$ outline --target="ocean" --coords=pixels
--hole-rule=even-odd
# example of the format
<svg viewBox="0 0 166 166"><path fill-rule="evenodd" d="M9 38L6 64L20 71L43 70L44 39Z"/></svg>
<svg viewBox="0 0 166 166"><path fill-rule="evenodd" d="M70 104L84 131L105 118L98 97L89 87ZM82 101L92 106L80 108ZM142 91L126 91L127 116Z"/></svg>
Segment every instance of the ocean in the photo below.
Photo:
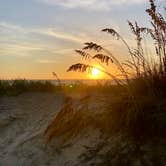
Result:
<svg viewBox="0 0 166 166"><path fill-rule="evenodd" d="M107 80L109 79L105 80L107 79L103 80L99 80L87 79L80 79L82 80L74 79L69 80L71 79L62 79L64 80L60 80L60 83L64 85L76 84L80 84L93 85L102 84L109 83L113 83L113 81L111 80ZM37 80L36 81L39 81L43 82L48 81L56 85L60 84L59 83L59 81L57 80ZM36 80L32 80L34 81Z"/></svg>

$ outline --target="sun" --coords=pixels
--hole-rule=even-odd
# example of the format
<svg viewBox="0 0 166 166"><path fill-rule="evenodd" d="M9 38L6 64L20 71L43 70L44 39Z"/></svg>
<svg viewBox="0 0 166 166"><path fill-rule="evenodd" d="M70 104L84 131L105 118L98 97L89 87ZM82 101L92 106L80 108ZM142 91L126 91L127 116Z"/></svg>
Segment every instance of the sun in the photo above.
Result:
<svg viewBox="0 0 166 166"><path fill-rule="evenodd" d="M92 68L91 74L93 76L91 77L98 78L100 74L100 70L96 68Z"/></svg>

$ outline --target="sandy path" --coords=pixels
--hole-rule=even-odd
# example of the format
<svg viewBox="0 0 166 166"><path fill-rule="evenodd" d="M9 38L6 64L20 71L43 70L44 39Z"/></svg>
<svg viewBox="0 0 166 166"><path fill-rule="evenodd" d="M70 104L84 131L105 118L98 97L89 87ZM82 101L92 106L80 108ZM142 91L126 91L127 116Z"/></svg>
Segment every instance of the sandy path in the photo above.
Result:
<svg viewBox="0 0 166 166"><path fill-rule="evenodd" d="M56 95L45 93L28 93L15 97L6 97L0 98L0 156L0 165L6 165L4 166L10 165L14 166L15 165L31 165L33 158L36 158L35 154L38 155L44 153L42 148L44 148L43 137L43 133L46 127L51 120L55 115L55 113L59 110L62 105L64 101L64 96L57 94ZM34 154L32 160L28 157L29 153Z"/></svg>

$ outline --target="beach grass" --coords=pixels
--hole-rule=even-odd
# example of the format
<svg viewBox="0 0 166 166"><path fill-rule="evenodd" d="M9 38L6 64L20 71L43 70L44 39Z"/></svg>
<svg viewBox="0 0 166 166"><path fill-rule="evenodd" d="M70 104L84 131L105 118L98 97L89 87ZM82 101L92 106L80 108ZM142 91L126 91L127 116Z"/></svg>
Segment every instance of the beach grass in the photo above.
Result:
<svg viewBox="0 0 166 166"><path fill-rule="evenodd" d="M47 141L48 142L59 136L65 136L64 140L69 140L85 129L89 126L99 128L107 134L123 131L128 132L132 136L138 140L145 140L146 137L165 136L164 130L166 127L166 118L165 114L166 108L166 57L166 21L163 15L157 11L155 1L153 0L149 0L150 7L146 11L151 19L150 21L151 27L145 27L139 26L137 22L131 23L133 22L128 21L129 26L136 39L137 46L134 50L121 35L116 30L109 28L104 28L101 32L105 32L114 37L127 47L129 56L129 60L122 62L114 55L111 52L100 45L93 42L86 42L84 47L80 50L76 50L76 53L86 60L87 60L87 64L78 63L70 66L67 71L82 72L89 72L95 67L89 63L89 59L96 60L103 68L101 71L108 75L116 84L112 85L97 86L90 89L86 88L89 93L93 96L93 92L106 94L107 98L104 101L100 115L95 115L90 112L88 107L81 107L84 109L75 109L72 103L72 99L66 102L62 109L48 127L45 133ZM154 50L153 54L158 58L155 59L151 58L151 60L146 59L147 55L142 44L143 34L150 36L154 44ZM108 66L113 64L116 66L123 79L119 79L109 71L104 69L104 65ZM80 105L83 105L84 98L80 100ZM129 68L133 73L127 73ZM101 96L99 99L103 100Z"/></svg>

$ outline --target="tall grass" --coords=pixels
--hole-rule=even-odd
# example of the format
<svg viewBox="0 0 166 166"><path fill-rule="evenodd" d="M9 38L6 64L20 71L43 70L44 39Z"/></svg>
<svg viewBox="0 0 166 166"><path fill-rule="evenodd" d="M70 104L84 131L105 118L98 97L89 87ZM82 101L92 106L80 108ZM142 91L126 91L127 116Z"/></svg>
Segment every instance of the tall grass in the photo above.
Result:
<svg viewBox="0 0 166 166"><path fill-rule="evenodd" d="M95 124L96 127L100 128L107 133L111 133L114 131L128 130L134 136L137 138L154 135L154 131L158 135L163 135L163 132L166 127L166 119L165 115L166 107L165 103L166 91L166 21L163 15L158 12L155 4L155 0L149 0L150 6L146 11L150 18L151 27L140 27L137 22L127 21L132 33L135 37L137 46L134 50L121 35L116 30L109 28L102 29L102 31L107 33L114 37L127 47L129 55L129 60L122 62L114 55L110 51L98 44L93 42L86 42L84 47L82 49L76 50L76 53L86 60L87 60L87 64L79 63L71 65L67 71L89 72L95 67L89 64L89 60L96 60L103 69L101 70L117 83L117 85L111 87L109 91L111 96L113 93L114 98L108 98L103 106L104 113L99 118L95 116L91 121L91 125ZM80 130L88 126L86 125L76 125L84 119L84 116L87 122L90 118L86 115L82 115L83 111L76 110L74 113L73 109L71 114L68 114L70 111L69 107L65 107L65 112L63 108L54 120L46 130L46 136L49 141L60 133L62 135L67 133L72 136L79 132L72 131L75 130ZM145 35L150 36L154 43L155 52L153 53L157 58L153 59L153 63L147 59L146 51L143 46L142 42ZM114 64L122 76L123 80L119 79L109 71L105 69ZM68 120L68 122L60 124L58 119L61 119L62 123L64 115ZM132 70L132 74L128 73L128 69ZM117 94L116 86L120 90ZM63 111L63 117L60 115ZM65 132L61 131L66 128ZM59 124L62 127L58 128ZM97 87L95 91L98 91ZM71 138L67 136L68 139Z"/></svg>
<svg viewBox="0 0 166 166"><path fill-rule="evenodd" d="M146 11L150 17L151 27L140 27L136 21L133 24L131 21L127 21L132 33L135 37L137 47L133 49L127 42L120 33L118 33L115 29L109 28L102 29L102 32L106 32L120 41L125 45L128 51L129 55L129 60L122 62L114 55L108 50L100 45L93 42L86 42L84 47L80 50L76 50L77 53L87 60L87 64L78 63L70 66L67 71L89 72L95 67L89 64L89 59L96 60L103 69L98 69L107 74L112 79L119 85L126 87L128 91L128 95L133 99L137 97L137 94L135 94L139 84L144 87L145 86L147 87L149 92L153 95L161 88L156 89L160 83L163 89L166 82L166 21L164 17L160 12L158 12L155 4L155 0L149 0L150 6ZM143 46L142 41L145 37L145 35L150 36L154 43L155 52L152 54L156 54L156 58L151 58L152 62L148 60ZM122 77L122 80L117 78L116 76L111 73L111 71L106 70L106 66L110 65L114 64ZM134 99L133 104L135 103L136 110L138 108L137 104ZM131 73L128 73L128 69L130 69ZM94 53L92 55L91 49Z"/></svg>
<svg viewBox="0 0 166 166"><path fill-rule="evenodd" d="M134 50L121 35L115 29L109 28L102 29L102 32L106 32L122 42L127 48L130 57L128 61L122 62L108 50L100 45L96 43L92 42L86 42L84 47L80 50L76 50L76 52L89 62L90 59L97 60L98 63L105 69L104 65L109 66L107 65L115 64L117 68L120 72L124 80L125 78L128 84L130 82L129 78L150 77L152 78L157 77L163 78L166 74L166 47L166 21L161 13L157 12L154 0L149 0L150 4L150 8L146 10L151 19L150 22L152 26L150 28L144 27L140 27L136 21L133 24L131 21L127 21L132 33L136 36L135 37L137 46ZM157 54L158 60L154 60L153 64L146 59L145 51L142 45L142 41L145 35L150 36L154 43L155 53L153 54ZM75 71L84 72L89 71L94 67L88 64L77 63L69 67L68 71ZM106 70L101 70L108 75L113 79L120 82L112 73ZM132 76L127 72L127 68L130 68L132 71ZM92 54L91 50L96 53Z"/></svg>

